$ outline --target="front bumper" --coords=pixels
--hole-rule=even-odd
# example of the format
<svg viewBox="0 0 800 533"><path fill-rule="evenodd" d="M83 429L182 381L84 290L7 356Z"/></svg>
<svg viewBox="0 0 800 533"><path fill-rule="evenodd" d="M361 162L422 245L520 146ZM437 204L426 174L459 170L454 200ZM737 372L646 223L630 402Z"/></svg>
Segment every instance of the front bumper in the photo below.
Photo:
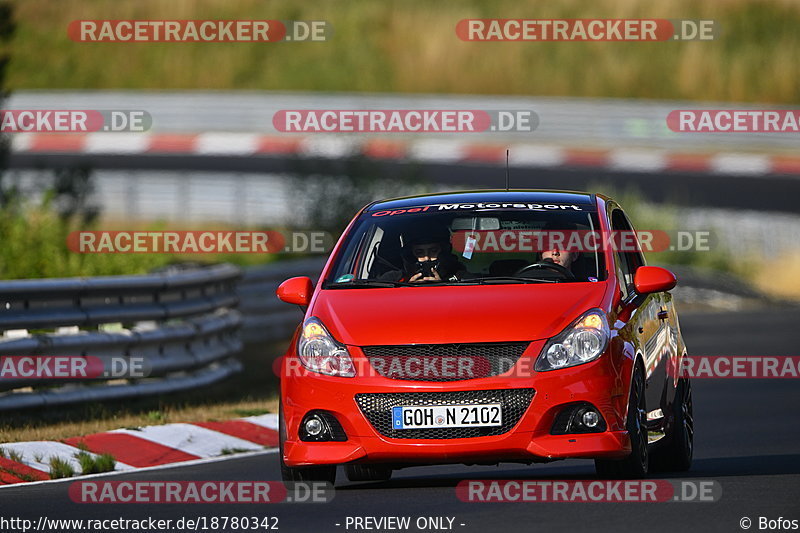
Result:
<svg viewBox="0 0 800 533"><path fill-rule="evenodd" d="M327 376L305 371L282 374L281 389L286 436L284 443L284 460L288 466L351 463L429 464L516 461L542 461L561 458L619 458L630 454L630 442L624 427L627 404L627 384L607 353L592 363L552 372L532 372L522 376L515 368L504 375L471 380L434 383L430 382L394 380L378 376L343 378ZM534 388L533 396L516 424L502 434L461 438L392 438L370 422L356 401L356 394L430 393L435 394L459 391L489 391ZM550 431L556 416L562 409L577 402L589 402L599 410L607 425L607 431L597 433L551 435ZM326 410L337 418L349 438L346 442L301 442L298 436L299 425L304 415L314 409ZM532 342L520 360L530 369L544 342ZM353 357L364 357L355 348Z"/></svg>

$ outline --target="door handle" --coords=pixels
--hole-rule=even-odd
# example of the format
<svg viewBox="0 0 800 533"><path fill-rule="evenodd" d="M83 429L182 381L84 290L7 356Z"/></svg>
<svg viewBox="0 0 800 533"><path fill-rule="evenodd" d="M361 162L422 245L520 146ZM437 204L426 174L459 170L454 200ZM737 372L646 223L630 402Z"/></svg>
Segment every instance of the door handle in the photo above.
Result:
<svg viewBox="0 0 800 533"><path fill-rule="evenodd" d="M657 318L660 320L666 320L669 316L668 310L662 309L657 314Z"/></svg>

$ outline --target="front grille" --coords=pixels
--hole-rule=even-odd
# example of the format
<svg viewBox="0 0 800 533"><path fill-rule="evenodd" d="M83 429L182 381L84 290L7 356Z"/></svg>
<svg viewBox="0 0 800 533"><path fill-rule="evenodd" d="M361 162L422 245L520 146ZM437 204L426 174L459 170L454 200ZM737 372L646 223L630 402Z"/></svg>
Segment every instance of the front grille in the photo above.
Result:
<svg viewBox="0 0 800 533"><path fill-rule="evenodd" d="M355 399L362 413L379 433L387 437L398 439L453 439L500 435L512 429L519 421L531 402L535 391L531 388L524 389L509 389L474 391L389 393L364 393L355 395ZM439 428L396 430L392 428L392 408L399 406L421 406L479 404L496 404L501 403L503 422L502 426L475 428Z"/></svg>
<svg viewBox="0 0 800 533"><path fill-rule="evenodd" d="M527 347L527 342L519 343L488 343L366 346L362 348L372 367L382 376L392 379L436 382L459 381L500 375L511 370Z"/></svg>

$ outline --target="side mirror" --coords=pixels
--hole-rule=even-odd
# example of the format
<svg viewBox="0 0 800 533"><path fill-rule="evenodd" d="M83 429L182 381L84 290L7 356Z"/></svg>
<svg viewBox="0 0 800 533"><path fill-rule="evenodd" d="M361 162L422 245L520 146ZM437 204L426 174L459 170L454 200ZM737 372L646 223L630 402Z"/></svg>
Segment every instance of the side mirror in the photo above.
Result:
<svg viewBox="0 0 800 533"><path fill-rule="evenodd" d="M282 301L288 303L303 306L308 306L310 302L313 291L313 287L311 279L303 276L304 277L293 277L281 283L276 292L277 297Z"/></svg>
<svg viewBox="0 0 800 533"><path fill-rule="evenodd" d="M670 271L661 267L649 266L641 266L636 271L634 277L634 283L636 292L643 295L646 294L669 291L676 286L677 280L674 274Z"/></svg>

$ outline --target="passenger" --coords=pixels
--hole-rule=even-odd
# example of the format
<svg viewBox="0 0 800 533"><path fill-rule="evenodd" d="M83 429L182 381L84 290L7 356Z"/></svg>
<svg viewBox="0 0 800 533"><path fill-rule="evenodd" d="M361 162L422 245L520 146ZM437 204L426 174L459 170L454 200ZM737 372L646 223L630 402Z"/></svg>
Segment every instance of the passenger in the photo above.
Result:
<svg viewBox="0 0 800 533"><path fill-rule="evenodd" d="M390 270L379 277L384 280L417 283L439 281L459 281L459 273L463 273L466 269L451 252L450 233L445 229L422 228L408 231L403 234L403 270Z"/></svg>

